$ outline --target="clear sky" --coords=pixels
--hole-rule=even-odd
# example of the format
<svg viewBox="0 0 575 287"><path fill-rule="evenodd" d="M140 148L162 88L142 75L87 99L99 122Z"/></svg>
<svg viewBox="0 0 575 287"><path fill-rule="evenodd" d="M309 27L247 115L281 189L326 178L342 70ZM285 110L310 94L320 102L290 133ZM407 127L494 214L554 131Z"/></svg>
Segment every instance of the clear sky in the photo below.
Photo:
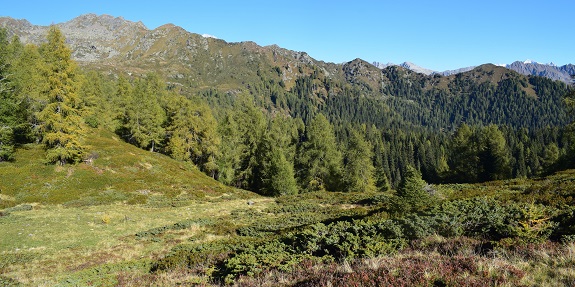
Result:
<svg viewBox="0 0 575 287"><path fill-rule="evenodd" d="M369 61L400 63L408 61L429 69L440 71L487 63L501 64L528 59L543 63L553 62L559 65L575 62L575 0L569 0L395 0L391 1L383 0L316 1L312 0L278 1L211 1L87 0L66 1L60 0L30 0L16 1L0 0L0 15L29 20L32 24L47 25L68 21L82 14L90 13L120 16L132 21L142 21L150 30L167 23L172 23L194 33L213 35L228 42L253 41L263 46L273 44L292 50L306 52L315 59L339 63L359 58Z"/></svg>

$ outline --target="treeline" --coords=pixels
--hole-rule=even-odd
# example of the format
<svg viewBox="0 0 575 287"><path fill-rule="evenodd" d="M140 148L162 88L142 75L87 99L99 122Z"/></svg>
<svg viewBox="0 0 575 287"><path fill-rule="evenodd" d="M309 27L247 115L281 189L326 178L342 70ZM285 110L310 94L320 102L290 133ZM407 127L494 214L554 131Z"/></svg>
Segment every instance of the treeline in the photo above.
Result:
<svg viewBox="0 0 575 287"><path fill-rule="evenodd" d="M246 84L247 93L222 93L212 89L193 96L185 96L179 85L169 83L153 72L141 77L105 76L94 71L82 72L71 59L71 52L58 28L51 27L45 44L39 47L21 44L17 37L9 40L5 30L0 31L0 118L2 126L0 137L0 160L11 160L15 146L34 141L46 145L46 162L73 163L86 159L88 152L82 140L88 127L112 129L125 140L141 148L166 154L176 159L193 162L200 170L226 184L268 195L292 194L317 190L342 191L383 191L398 187L411 167L417 170L427 182L475 182L538 175L551 170L570 166L573 147L572 133L561 126L569 119L561 102L568 88L541 78L528 78L537 95L537 99L522 93L528 85L522 78L509 77L497 85L479 84L465 77L455 78L446 94L424 88L435 78L418 76L407 82L401 70L393 68L383 72L392 83L376 91L360 83L346 83L331 79L316 69L309 75L296 79L294 86L287 91L278 70L258 74L260 81ZM549 116L544 113L554 113L556 120Z"/></svg>

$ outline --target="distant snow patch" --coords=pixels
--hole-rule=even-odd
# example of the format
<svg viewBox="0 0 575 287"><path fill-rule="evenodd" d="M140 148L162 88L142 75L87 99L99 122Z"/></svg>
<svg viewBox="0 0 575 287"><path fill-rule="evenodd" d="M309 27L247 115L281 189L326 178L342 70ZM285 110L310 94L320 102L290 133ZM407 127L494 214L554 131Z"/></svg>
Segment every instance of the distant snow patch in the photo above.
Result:
<svg viewBox="0 0 575 287"><path fill-rule="evenodd" d="M202 34L202 37L207 38L219 39L217 37L209 34Z"/></svg>

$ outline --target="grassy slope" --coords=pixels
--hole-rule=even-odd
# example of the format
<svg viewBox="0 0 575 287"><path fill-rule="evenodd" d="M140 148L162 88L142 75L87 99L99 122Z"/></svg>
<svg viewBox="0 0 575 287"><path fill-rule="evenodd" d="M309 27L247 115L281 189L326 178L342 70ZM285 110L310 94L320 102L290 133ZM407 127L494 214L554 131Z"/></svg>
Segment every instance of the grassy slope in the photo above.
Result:
<svg viewBox="0 0 575 287"><path fill-rule="evenodd" d="M84 163L62 167L44 164L42 160L44 151L39 145L27 145L17 150L15 162L9 163L0 163L0 209L5 208L0 219L0 285L4 285L8 277L28 285L76 284L72 279L76 273L88 272L90 276L82 275L81 278L91 278L90 273L98 273L97 279L103 285L120 268L149 270L146 262L181 242L194 237L201 231L203 240L210 240L223 235L205 232L218 218L228 216L231 211L240 208L246 209L248 199L256 203L249 208L257 209L271 201L250 192L227 187L201 173L191 165L176 161L162 155L139 149L123 142L112 133L101 130L94 130L86 137L90 152L99 156L90 164ZM136 237L136 233L181 222L186 220L194 222L183 232L168 232L162 241L141 240ZM31 211L14 211L23 206L34 206ZM115 271L94 271L96 267L111 269Z"/></svg>
<svg viewBox="0 0 575 287"><path fill-rule="evenodd" d="M163 155L142 150L124 142L112 133L104 130L92 130L86 138L89 152L97 157L91 164L83 163L77 165L59 166L43 164L44 152L41 146L32 144L21 147L16 154L16 160L12 163L0 163L0 193L1 199L0 208L25 203L60 204L75 206L105 204L115 202L152 203L157 196L165 196L176 201L181 201L222 196L226 194L238 194L249 195L244 191L234 190L223 185L199 172L193 165L175 161Z"/></svg>

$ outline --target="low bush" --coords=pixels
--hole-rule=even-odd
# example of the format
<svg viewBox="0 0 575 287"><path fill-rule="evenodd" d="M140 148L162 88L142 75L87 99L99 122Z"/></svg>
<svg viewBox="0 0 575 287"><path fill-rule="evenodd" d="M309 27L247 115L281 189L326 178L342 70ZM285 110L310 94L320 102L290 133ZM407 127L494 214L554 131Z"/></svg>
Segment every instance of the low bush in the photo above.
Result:
<svg viewBox="0 0 575 287"><path fill-rule="evenodd" d="M28 211L33 210L33 206L28 204L22 204L20 205L19 205L11 207L4 209L4 212L8 213L22 211Z"/></svg>
<svg viewBox="0 0 575 287"><path fill-rule="evenodd" d="M211 220L202 219L198 220L192 219L182 221L178 222L171 225L162 226L153 228L143 231L141 231L135 234L136 238L139 239L151 238L162 234L168 231L181 230L189 228L194 225L206 225L211 223Z"/></svg>

